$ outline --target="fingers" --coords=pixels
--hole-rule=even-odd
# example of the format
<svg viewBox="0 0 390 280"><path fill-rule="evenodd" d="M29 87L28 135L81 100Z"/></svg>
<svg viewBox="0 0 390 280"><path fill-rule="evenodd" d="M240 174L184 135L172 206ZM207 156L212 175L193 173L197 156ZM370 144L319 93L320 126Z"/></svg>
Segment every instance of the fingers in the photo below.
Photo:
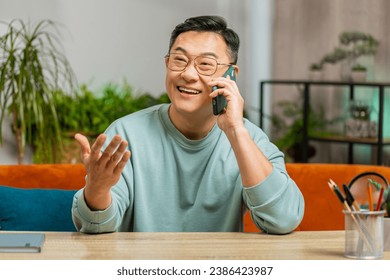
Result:
<svg viewBox="0 0 390 280"><path fill-rule="evenodd" d="M81 149L81 151L82 155L89 154L91 150L90 147L90 145L88 139L83 135L78 133L73 137L79 142Z"/></svg>
<svg viewBox="0 0 390 280"><path fill-rule="evenodd" d="M100 134L96 139L91 148L91 152L90 159L92 161L97 161L100 157L101 149L104 144L104 143L106 140L106 135L104 134Z"/></svg>
<svg viewBox="0 0 390 280"><path fill-rule="evenodd" d="M212 98L216 97L218 95L222 95L227 96L229 91L233 93L237 91L238 91L238 89L236 83L236 82L230 79L230 76L227 77L229 78L220 78L213 80L207 84L212 87L214 86L218 87L218 89L211 92L211 93L209 96Z"/></svg>
<svg viewBox="0 0 390 280"><path fill-rule="evenodd" d="M117 164L120 159L123 158L124 154L126 151L128 145L127 141L121 141L115 152L111 155L110 159L107 164L112 164L110 163ZM107 153L107 154L111 153L111 148ZM106 154L106 151L103 153Z"/></svg>
<svg viewBox="0 0 390 280"><path fill-rule="evenodd" d="M128 155L124 158L128 146L128 142L122 139L119 135L115 135L102 153L101 151L103 146L106 139L106 135L102 134L103 135L99 135L95 142L92 146L90 160L97 168L110 169L112 172L120 161L129 159L130 155Z"/></svg>
<svg viewBox="0 0 390 280"><path fill-rule="evenodd" d="M121 159L115 167L113 173L115 174L113 175L119 176L119 175L122 171L126 164L129 160L131 155L131 152L127 150L128 151L125 151Z"/></svg>
<svg viewBox="0 0 390 280"><path fill-rule="evenodd" d="M88 139L84 135L77 133L74 138L79 142L81 149L81 155L83 159L89 157L89 163L98 163L99 165L115 167L118 161L122 159L125 153L128 146L128 142L124 140L118 135L114 136L109 144L102 153L101 151L104 144L107 138L106 134L102 134L97 137L94 143L90 146Z"/></svg>

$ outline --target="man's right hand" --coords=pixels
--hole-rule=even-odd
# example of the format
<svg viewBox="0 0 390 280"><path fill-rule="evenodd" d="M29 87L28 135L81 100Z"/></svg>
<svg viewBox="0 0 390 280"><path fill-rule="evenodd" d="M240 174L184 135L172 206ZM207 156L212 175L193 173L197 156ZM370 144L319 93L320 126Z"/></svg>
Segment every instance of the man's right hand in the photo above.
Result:
<svg viewBox="0 0 390 280"><path fill-rule="evenodd" d="M116 135L102 153L101 149L106 139L106 135L104 134L99 135L91 147L87 138L81 134L76 134L75 139L79 142L81 149L81 159L86 168L87 175L86 185L84 191L84 197L87 204L92 210L103 210L109 207L111 203L111 195L110 190L119 180L122 171L129 159L131 154L129 150L127 150L128 145L127 141L123 140L119 135Z"/></svg>

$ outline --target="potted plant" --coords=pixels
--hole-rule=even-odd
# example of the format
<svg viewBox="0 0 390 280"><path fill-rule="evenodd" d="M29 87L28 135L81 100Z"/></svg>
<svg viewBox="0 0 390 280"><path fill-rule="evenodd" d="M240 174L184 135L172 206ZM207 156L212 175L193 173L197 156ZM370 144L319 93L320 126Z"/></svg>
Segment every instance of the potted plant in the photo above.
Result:
<svg viewBox="0 0 390 280"><path fill-rule="evenodd" d="M365 81L367 76L367 68L364 66L358 63L354 65L351 70L351 80L356 81Z"/></svg>
<svg viewBox="0 0 390 280"><path fill-rule="evenodd" d="M323 65L319 63L312 63L310 66L310 77L309 75L310 80L321 80L322 78Z"/></svg>
<svg viewBox="0 0 390 280"><path fill-rule="evenodd" d="M121 84L108 83L103 89L101 93L91 91L86 85L82 85L76 96L72 96L60 94L56 95L56 101L60 126L63 134L63 152L59 161L66 163L78 162L79 158L79 146L74 140L74 135L77 131L87 136L93 141L101 133L114 121L119 118L148 107L158 104L170 102L168 96L164 93L156 98L147 93L135 93L132 87L125 81Z"/></svg>
<svg viewBox="0 0 390 280"><path fill-rule="evenodd" d="M61 134L54 97L58 92L71 94L75 80L73 72L68 61L62 52L56 24L49 20L42 20L34 24L26 23L18 18L8 23L0 22L6 27L6 31L0 38L0 144L2 140L1 125L6 114L10 116L12 121L12 129L15 134L18 152L18 161L21 165L23 161L26 144L31 144L35 149L37 153L41 153L41 157L49 161L53 160L56 151L61 145Z"/></svg>
<svg viewBox="0 0 390 280"><path fill-rule="evenodd" d="M276 109L279 109L278 113L274 113L269 117L273 126L273 129L276 134L276 140L274 140L275 145L288 156L285 161L302 162L302 147L304 131L303 118L303 108L297 105L297 101L283 100L276 104ZM317 135L329 124L335 122L326 120L323 108L319 108L318 110L313 110L310 106L309 111L309 116L307 130L309 135ZM316 152L313 146L309 145L308 147L307 154L308 158L314 156Z"/></svg>
<svg viewBox="0 0 390 280"><path fill-rule="evenodd" d="M314 64L318 65L322 68L324 64L335 64L341 62L341 78L344 80L352 80L351 73L353 68L361 66L362 65L358 65L357 59L362 56L376 55L379 44L379 41L375 39L372 35L356 31L346 31L339 34L339 38L340 46L336 47L332 52L324 55L320 62Z"/></svg>

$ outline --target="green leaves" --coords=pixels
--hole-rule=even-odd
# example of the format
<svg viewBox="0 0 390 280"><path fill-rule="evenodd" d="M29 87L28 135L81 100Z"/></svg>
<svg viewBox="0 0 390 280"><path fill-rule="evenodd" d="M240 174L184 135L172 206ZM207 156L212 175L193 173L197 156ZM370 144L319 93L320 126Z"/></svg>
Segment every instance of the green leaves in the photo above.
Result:
<svg viewBox="0 0 390 280"><path fill-rule="evenodd" d="M355 61L358 57L362 56L371 55L376 55L379 44L379 41L369 34L364 33L356 31L345 31L340 34L339 37L340 46L334 48L332 52L324 55L322 59L318 63L314 63L318 68L322 69L325 64L335 64L341 61L348 59ZM312 68L313 64L309 67Z"/></svg>
<svg viewBox="0 0 390 280"><path fill-rule="evenodd" d="M88 89L86 85L82 85L77 95L71 96L67 96L59 93L56 98L57 110L59 110L59 119L62 129L65 134L73 134L77 131L93 137L105 131L112 122L119 118L148 107L162 103L170 103L166 94L162 94L160 97L156 98L147 93L141 93L135 94L132 88L126 81L121 85L110 83L105 86L101 94L95 93Z"/></svg>
<svg viewBox="0 0 390 280"><path fill-rule="evenodd" d="M44 157L49 161L53 160L53 152L50 147L61 147L61 134L55 105L54 94L59 91L72 93L74 86L74 74L65 56L61 51L61 47L57 33L56 24L49 20L43 20L34 24L26 23L19 19L15 19L8 23L0 22L6 26L7 31L0 38L0 94L1 108L0 123L2 123L6 114L12 117L12 125L17 141L19 153L19 164L23 160L26 143L30 144L34 147L41 145L47 147L40 150L45 151ZM0 144L2 140L2 132L0 127Z"/></svg>

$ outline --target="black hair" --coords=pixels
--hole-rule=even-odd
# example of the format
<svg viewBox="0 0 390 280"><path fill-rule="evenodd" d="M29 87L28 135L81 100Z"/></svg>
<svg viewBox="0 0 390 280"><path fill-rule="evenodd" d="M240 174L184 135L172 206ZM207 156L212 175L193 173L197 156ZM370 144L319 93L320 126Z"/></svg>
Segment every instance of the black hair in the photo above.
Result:
<svg viewBox="0 0 390 280"><path fill-rule="evenodd" d="M221 35L224 39L227 45L229 53L235 65L237 63L239 46L240 42L239 37L236 32L229 28L227 26L225 19L219 16L199 16L186 19L183 23L178 24L172 32L169 44L169 51L170 51L177 38L181 33L190 31L209 32L214 32Z"/></svg>

